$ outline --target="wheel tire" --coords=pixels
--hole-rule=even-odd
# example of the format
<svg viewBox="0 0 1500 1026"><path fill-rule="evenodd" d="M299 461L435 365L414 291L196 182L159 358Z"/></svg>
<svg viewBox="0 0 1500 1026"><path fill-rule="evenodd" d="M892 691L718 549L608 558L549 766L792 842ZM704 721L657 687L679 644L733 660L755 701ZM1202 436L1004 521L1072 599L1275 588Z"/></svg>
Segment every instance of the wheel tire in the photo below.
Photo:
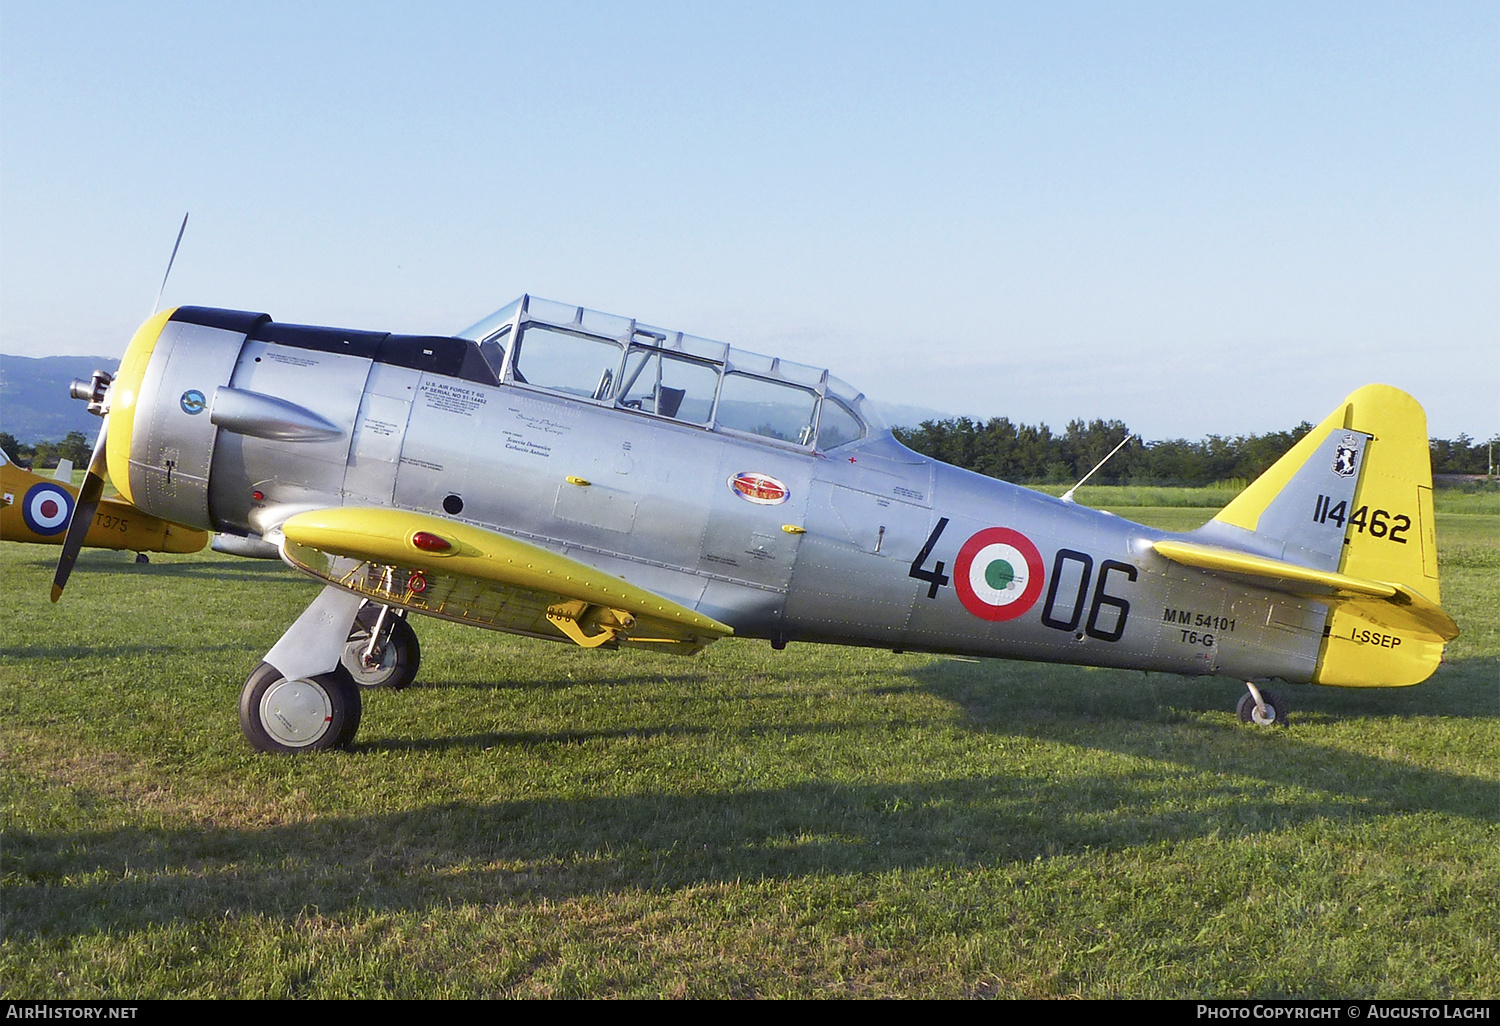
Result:
<svg viewBox="0 0 1500 1026"><path fill-rule="evenodd" d="M257 751L280 754L294 754L345 747L353 740L361 719L362 701L359 690L341 667L328 673L288 680L274 667L263 661L247 679L240 699L240 721L245 738Z"/></svg>
<svg viewBox="0 0 1500 1026"><path fill-rule="evenodd" d="M377 665L371 668L363 663L362 655L379 616L379 607L367 605L360 609L341 657L341 665L359 687L399 690L412 685L420 666L420 645L415 631L404 617L390 616L390 635Z"/></svg>
<svg viewBox="0 0 1500 1026"><path fill-rule="evenodd" d="M1237 714L1241 723L1266 727L1275 726L1287 727L1288 723L1288 709L1282 698L1275 692L1262 688L1261 695L1272 715L1269 719L1257 714L1257 704L1253 695L1247 692L1240 698L1237 708Z"/></svg>

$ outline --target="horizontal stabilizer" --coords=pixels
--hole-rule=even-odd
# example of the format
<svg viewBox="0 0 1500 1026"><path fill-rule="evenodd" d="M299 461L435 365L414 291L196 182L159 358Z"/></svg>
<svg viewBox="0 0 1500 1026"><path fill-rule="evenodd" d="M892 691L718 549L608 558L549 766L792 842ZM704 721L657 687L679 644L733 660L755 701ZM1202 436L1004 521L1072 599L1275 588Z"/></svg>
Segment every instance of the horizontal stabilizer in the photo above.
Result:
<svg viewBox="0 0 1500 1026"><path fill-rule="evenodd" d="M1392 627L1400 627L1432 635L1443 641L1453 640L1459 633L1457 625L1439 606L1405 585L1359 578L1336 572L1319 570L1231 549L1181 541L1159 540L1152 545L1160 555L1177 563L1212 572L1247 578L1259 586L1337 605L1357 600L1368 611L1372 599L1385 604L1381 619Z"/></svg>

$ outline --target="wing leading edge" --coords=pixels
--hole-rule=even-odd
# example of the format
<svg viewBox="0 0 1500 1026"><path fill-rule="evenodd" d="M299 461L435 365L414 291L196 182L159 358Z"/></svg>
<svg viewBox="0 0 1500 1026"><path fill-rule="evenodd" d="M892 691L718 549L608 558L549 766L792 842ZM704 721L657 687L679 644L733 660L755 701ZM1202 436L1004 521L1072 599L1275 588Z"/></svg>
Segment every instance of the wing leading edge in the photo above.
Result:
<svg viewBox="0 0 1500 1026"><path fill-rule="evenodd" d="M611 643L654 647L689 654L734 631L727 625L575 560L497 532L428 515L390 509L347 507L309 511L292 516L281 526L282 559L299 570L375 601L472 625L554 640L568 639L586 648Z"/></svg>

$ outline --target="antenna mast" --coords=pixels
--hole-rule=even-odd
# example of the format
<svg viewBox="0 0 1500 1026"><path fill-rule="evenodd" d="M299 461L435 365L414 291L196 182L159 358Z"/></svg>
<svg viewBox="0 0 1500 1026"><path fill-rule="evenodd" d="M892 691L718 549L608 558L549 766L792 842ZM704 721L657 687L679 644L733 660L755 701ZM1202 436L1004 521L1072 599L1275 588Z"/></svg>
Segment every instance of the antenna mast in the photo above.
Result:
<svg viewBox="0 0 1500 1026"><path fill-rule="evenodd" d="M1130 441L1132 436L1128 434L1123 440L1091 470L1061 497L1063 502L1075 503L1074 494L1079 486L1080 487L1111 458Z"/></svg>

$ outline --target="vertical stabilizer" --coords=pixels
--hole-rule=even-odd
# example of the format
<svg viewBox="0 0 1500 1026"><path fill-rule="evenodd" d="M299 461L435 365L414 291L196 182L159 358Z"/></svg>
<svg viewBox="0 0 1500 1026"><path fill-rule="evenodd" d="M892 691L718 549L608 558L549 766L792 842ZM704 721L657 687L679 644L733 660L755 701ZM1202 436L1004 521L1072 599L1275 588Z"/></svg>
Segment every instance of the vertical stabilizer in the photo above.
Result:
<svg viewBox="0 0 1500 1026"><path fill-rule="evenodd" d="M1357 391L1197 533L1203 540L1350 577L1395 585L1405 597L1394 602L1346 597L1332 601L1314 682L1352 686L1387 686L1419 683L1434 671L1452 631L1414 626L1398 606L1437 608L1440 598L1429 451L1424 410L1410 395L1386 385L1368 385Z"/></svg>

